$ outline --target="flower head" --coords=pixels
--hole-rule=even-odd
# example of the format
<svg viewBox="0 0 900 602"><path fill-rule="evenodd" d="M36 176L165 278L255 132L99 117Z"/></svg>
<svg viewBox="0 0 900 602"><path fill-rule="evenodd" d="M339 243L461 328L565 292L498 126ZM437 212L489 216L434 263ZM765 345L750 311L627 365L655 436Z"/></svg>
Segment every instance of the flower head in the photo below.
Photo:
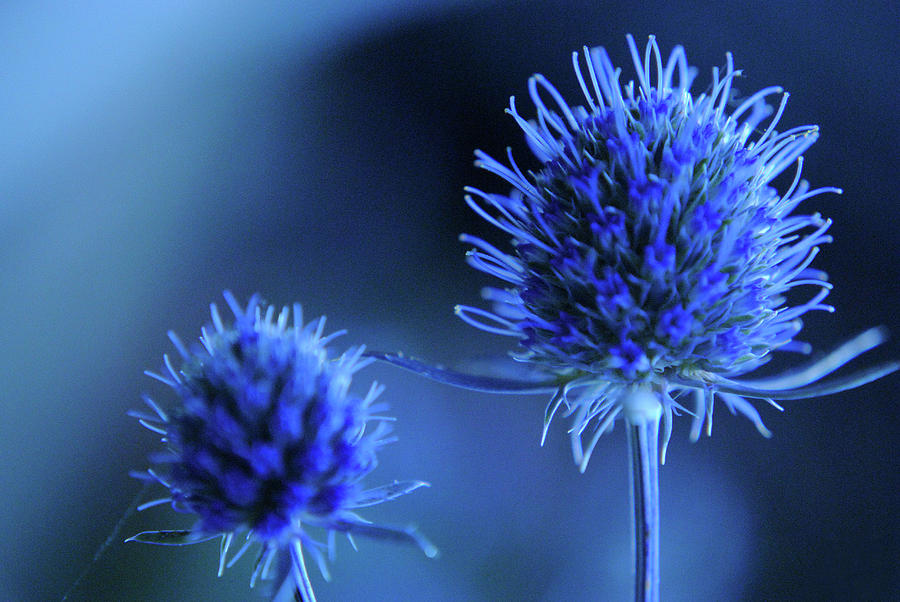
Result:
<svg viewBox="0 0 900 602"><path fill-rule="evenodd" d="M778 399L777 391L754 396L754 384L730 380L767 362L774 350L809 352L808 345L795 339L801 328L801 316L810 310L834 310L823 302L831 287L823 272L809 267L821 244L832 240L826 233L831 222L818 215L792 215L801 201L836 188L811 189L801 178L802 153L818 138L816 126L803 126L775 131L789 95L776 85L735 101L731 86L738 74L728 53L724 70L713 69L710 89L696 96L690 91L696 73L679 45L665 61L653 36L642 54L627 36L638 80L623 84L603 47L573 54L573 66L587 104L571 107L545 78L537 74L529 80L529 92L538 112L535 120L522 118L512 97L508 111L521 128L540 166L524 173L508 151L508 166L478 151L476 165L503 178L513 189L508 195L468 188L467 203L477 214L512 237L512 251L503 251L476 236L464 235L460 239L474 246L467 260L474 267L503 281L503 287L484 290L494 311L466 306L456 308L463 320L483 330L517 338L521 347L514 357L553 374L562 385L547 412L545 427L563 402L576 417L572 430L576 459L584 468L597 437L609 428L622 409L617 401L625 387L653 387L662 401L667 428L686 391L696 395L694 434L711 421L714 393L732 409L747 415L767 434L756 410L741 395ZM839 365L883 339L878 330L843 351ZM793 164L797 167L791 185L781 194L771 181ZM807 299L791 307L785 294L797 287L813 289ZM834 366L791 381L788 388L806 385L833 370ZM579 439L592 419L597 432L585 451ZM765 98L781 94L775 114ZM785 383L767 382L780 392Z"/></svg>
<svg viewBox="0 0 900 602"><path fill-rule="evenodd" d="M356 509L389 500L427 484L420 481L398 482L366 491L361 480L376 467L376 451L389 441L387 419L377 414L384 406L373 405L383 388L374 382L363 397L350 392L352 376L372 360L362 359L363 347L352 348L335 358L327 346L340 332L323 337L324 317L304 325L300 305L294 305L294 326L289 325L288 307L276 315L274 307L261 308L255 296L244 310L228 291L224 296L234 314L234 324L226 325L212 304L213 330L203 329L199 344L189 349L171 332L170 337L181 355L182 365L176 369L166 356L166 375L148 373L172 388L178 401L168 413L146 397L156 416L137 415L143 425L163 436L167 450L152 457L156 465L145 475L168 487L170 496L142 506L170 502L175 510L196 515L197 522L189 532L144 532L131 539L150 543L183 544L224 536L219 571L225 566L228 549L236 533L246 531L246 541L229 565L256 541L263 547L252 581L263 574L277 550L289 547L302 568L301 544L309 544L320 561L317 544L310 538L308 527L411 540L432 556L433 548L413 530L374 526L355 515Z"/></svg>

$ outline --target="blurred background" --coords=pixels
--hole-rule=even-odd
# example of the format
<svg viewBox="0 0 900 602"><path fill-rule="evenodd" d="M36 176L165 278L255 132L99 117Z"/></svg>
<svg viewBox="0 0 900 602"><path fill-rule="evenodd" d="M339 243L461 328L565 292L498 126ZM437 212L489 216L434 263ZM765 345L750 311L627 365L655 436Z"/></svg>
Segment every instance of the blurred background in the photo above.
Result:
<svg viewBox="0 0 900 602"><path fill-rule="evenodd" d="M803 209L834 218L834 240L815 263L832 275L834 315L810 315L803 337L821 351L870 326L884 323L900 334L900 221L897 208L899 12L894 2L708 3L438 0L124 3L98 0L71 3L5 2L0 9L0 489L0 599L58 600L89 564L71 600L263 600L248 588L250 556L216 579L217 543L172 549L120 542L138 531L189 527L190 520L162 505L131 517L96 564L91 560L141 486L126 473L144 468L159 439L125 415L147 391L166 403L165 391L141 372L160 367L170 328L192 341L227 287L244 300L257 291L275 305L302 302L309 318L327 313L330 329L349 329L343 340L450 363L475 355L505 352L510 340L476 331L452 316L454 303L475 303L488 278L465 265L460 231L503 241L463 205L463 185L504 192L504 184L472 167L475 147L499 157L508 144L528 164L521 134L503 111L513 93L531 115L525 79L535 71L547 75L573 104L580 102L569 54L585 45L605 45L627 80L633 76L624 36L656 34L664 53L680 42L700 72L694 91L701 91L729 49L746 75L737 85L745 94L776 83L793 93L781 127L818 122L823 135L808 153L804 175L816 186L838 185L846 194L815 197ZM331 584L312 572L319 600L618 600L630 597L630 527L624 431L603 439L583 476L572 463L563 420L553 425L545 448L538 445L545 398L467 393L377 365L358 375L361 389L374 377L386 384L399 442L385 449L369 484L419 477L434 486L367 512L374 521L417 524L443 551L431 561L414 549L362 539L357 552L340 540ZM663 597L668 600L887 599L900 592L897 375L857 391L760 410L775 438L764 440L749 422L719 409L713 436L690 445L686 417L677 426L661 476ZM894 340L867 361L900 356Z"/></svg>

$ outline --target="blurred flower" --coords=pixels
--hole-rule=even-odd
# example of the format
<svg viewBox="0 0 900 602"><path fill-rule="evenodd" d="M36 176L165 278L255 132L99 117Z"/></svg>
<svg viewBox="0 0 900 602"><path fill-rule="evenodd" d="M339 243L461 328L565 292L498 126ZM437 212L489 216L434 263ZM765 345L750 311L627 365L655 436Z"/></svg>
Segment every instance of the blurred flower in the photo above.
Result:
<svg viewBox="0 0 900 602"><path fill-rule="evenodd" d="M169 489L170 496L144 504L141 509L170 501L175 510L196 515L197 522L190 531L143 532L129 540L178 546L223 536L218 573L230 566L255 542L262 545L250 584L265 576L277 551L287 548L292 552L294 576L301 591L308 585L301 546L311 550L326 575L320 543L311 539L307 528L411 541L432 557L436 550L412 528L404 529L373 525L356 515L356 509L388 501L427 484L421 481L396 482L372 489L364 489L360 480L376 467L376 451L390 441L386 417L379 415L384 405L372 405L383 389L374 382L362 398L349 392L352 376L372 360L362 359L363 347L354 347L334 359L327 345L343 332L323 336L324 317L303 326L300 305L294 305L294 325L290 327L288 307L276 315L274 307L261 308L255 295L244 310L228 291L224 295L235 317L234 325L225 326L214 304L211 308L214 330L203 329L200 344L188 349L173 333L169 334L183 361L179 370L165 357L166 374L147 373L170 387L177 394L177 403L168 413L148 397L144 398L156 415L135 414L145 427L162 435L167 449L151 457L156 466L140 476L157 481ZM243 542L229 560L229 548L241 533Z"/></svg>
<svg viewBox="0 0 900 602"><path fill-rule="evenodd" d="M809 267L832 222L817 215L790 215L803 200L837 188L812 189L801 179L802 153L818 138L816 126L805 126L776 131L788 97L779 86L767 87L742 100L734 100L731 87L738 74L728 53L724 70L713 69L710 89L696 97L690 91L696 72L678 45L665 62L653 36L641 55L631 36L627 37L638 79L624 85L603 47L573 54L573 64L587 106L570 106L542 75L529 79L529 94L538 111L535 121L522 118L512 97L509 110L540 163L537 169L522 171L508 150L508 166L478 150L476 165L502 178L514 188L506 195L468 188L467 204L485 220L513 238L509 253L476 236L462 235L461 240L476 247L467 256L470 265L503 281L503 287L483 290L494 311L467 306L455 309L462 319L481 330L517 338L521 348L513 357L540 370L546 377L539 384L557 390L545 414L544 432L562 404L575 419L571 431L575 459L583 470L599 437L611 429L631 391L651 389L662 405L665 434L661 457L671 432L673 414L684 411L693 415L692 437L711 427L714 398L751 419L763 435L769 434L749 398L772 400L812 396L860 385L897 368L895 363L825 384L818 380L884 339L882 330L869 331L809 368L779 378L754 381L733 380L770 360L772 350L810 353L810 345L796 340L803 314L812 310L834 310L823 302L831 287L824 272ZM384 359L453 384L497 392L523 391L529 383L458 375L398 356L380 355ZM791 164L797 167L792 183L782 195L770 184ZM796 287L813 287L814 293L797 305L788 305L786 296ZM782 94L773 118L765 98L777 94ZM585 447L581 437L591 423L595 430ZM692 411L681 404L693 396Z"/></svg>

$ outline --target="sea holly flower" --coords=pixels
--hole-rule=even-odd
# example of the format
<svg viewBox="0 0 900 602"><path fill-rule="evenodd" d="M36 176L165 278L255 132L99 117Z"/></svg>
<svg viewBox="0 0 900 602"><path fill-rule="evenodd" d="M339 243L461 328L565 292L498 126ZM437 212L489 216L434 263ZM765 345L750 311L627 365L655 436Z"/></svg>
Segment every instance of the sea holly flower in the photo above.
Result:
<svg viewBox="0 0 900 602"><path fill-rule="evenodd" d="M375 403L383 388L374 382L362 397L349 391L353 376L373 360L363 357L364 347L352 347L337 357L328 346L341 332L324 335L324 317L304 325L300 305L293 305L294 323L289 325L290 310L261 306L255 295L244 309L228 291L224 296L234 315L234 323L226 326L215 305L211 305L213 329L203 329L200 344L188 347L173 333L168 333L182 360L179 368L166 355L163 374L147 373L171 388L178 400L168 411L147 396L145 400L155 414L134 414L145 427L161 435L167 449L151 457L155 466L136 476L160 483L169 489L169 496L141 505L141 509L169 502L176 511L194 514L197 521L191 530L143 532L128 540L165 545L183 545L221 537L219 575L253 546L260 548L250 583L266 577L278 551L289 550L296 590L304 601L314 599L304 563L303 548L311 551L327 578L321 544L313 538L310 528L328 531L330 550L335 532L358 535L410 541L431 557L437 550L413 529L375 525L361 518L356 510L391 500L426 485L423 481L399 481L366 490L361 480L376 467L378 449L392 441L384 404ZM229 558L233 544L237 549Z"/></svg>
<svg viewBox="0 0 900 602"><path fill-rule="evenodd" d="M478 150L476 165L502 178L512 189L507 195L467 188L466 204L482 218L512 238L510 250L502 250L479 237L463 234L460 240L471 245L469 264L503 283L483 290L493 309L458 305L458 316L481 330L511 337L519 343L513 359L533 367L534 378L527 380L456 373L396 354L375 354L385 360L454 385L495 392L554 391L544 417L544 435L560 407L572 418L570 433L575 460L583 472L599 438L623 417L631 440L636 511L647 520L638 520L638 595L655 596L655 530L657 453L663 460L676 413L692 415L691 437L711 429L715 400L750 419L764 436L770 435L750 399L762 400L780 409L776 401L823 395L862 385L897 369L896 361L841 378L825 378L850 360L884 341L884 330L872 329L808 366L778 377L752 380L739 378L770 360L774 351L810 353L810 346L798 339L804 313L834 309L823 302L831 287L824 272L810 267L820 245L831 241L826 217L792 213L801 203L819 194L842 192L833 186L813 189L801 178L802 154L818 137L817 126L800 126L777 131L789 94L774 85L737 99L732 85L740 73L727 53L725 67L712 69L712 82L703 94L691 92L696 73L679 45L664 59L653 36L641 53L631 36L626 36L637 78L624 83L603 47L573 53L572 62L585 104L571 106L545 77L535 74L527 85L537 118L523 118L513 97L507 110L523 131L538 166L523 171L508 150L505 164ZM772 181L789 167L795 170L791 184L781 193ZM797 305L788 304L796 289L811 291ZM659 421L665 426L662 447L657 448ZM774 110L766 101L778 97Z"/></svg>
<svg viewBox="0 0 900 602"><path fill-rule="evenodd" d="M769 86L743 99L735 99L731 84L740 74L728 53L724 69L713 68L710 88L699 96L690 93L696 72L678 45L665 62L653 36L641 55L631 36L626 36L638 78L623 85L604 47L574 53L571 60L587 105L571 106L542 75L529 79L529 93L537 109L537 119L522 118L512 97L507 111L520 126L540 166L524 172L508 152L508 166L477 150L477 166L501 177L513 188L508 195L467 188L466 203L483 219L512 237L512 251L504 251L473 235L459 237L474 247L467 255L469 265L501 280L504 287L483 289L493 311L460 304L455 311L464 321L482 330L518 339L514 359L535 368L533 380L518 380L454 373L395 354L373 355L452 384L486 391L517 392L550 388L557 392L546 413L543 434L562 405L574 419L571 431L576 462L584 470L598 435L607 431L622 410L621 394L636 387L650 387L659 397L668 439L674 414L691 414L693 436L710 427L715 399L751 419L763 435L770 435L749 399L761 399L780 409L774 400L825 395L867 383L897 368L894 362L839 379L821 380L849 361L885 340L883 329L870 329L808 367L779 377L751 380L736 378L770 361L773 351L811 353L810 345L797 339L805 312L834 309L823 302L831 287L825 273L810 266L832 223L818 214L792 215L798 204L818 194L842 192L833 186L813 189L801 177L803 153L818 137L817 126L796 126L780 133L776 130L789 95L777 86ZM784 194L774 190L771 181L793 164L794 177ZM789 306L785 295L794 288L812 289L808 299ZM595 434L585 446L580 439L592 423ZM767 97L781 95L773 117Z"/></svg>

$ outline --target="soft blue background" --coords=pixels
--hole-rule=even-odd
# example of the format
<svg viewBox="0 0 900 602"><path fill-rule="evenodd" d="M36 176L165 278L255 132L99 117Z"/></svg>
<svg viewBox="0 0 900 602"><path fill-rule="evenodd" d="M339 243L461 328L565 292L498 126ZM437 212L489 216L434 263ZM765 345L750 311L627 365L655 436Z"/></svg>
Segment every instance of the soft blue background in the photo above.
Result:
<svg viewBox="0 0 900 602"><path fill-rule="evenodd" d="M495 236L463 206L462 185L504 188L471 165L476 146L498 156L509 143L525 158L521 136L503 110L511 93L525 101L527 75L540 70L574 102L579 100L568 54L584 45L605 45L631 78L624 33L656 34L664 51L681 42L699 71L698 91L729 49L747 77L738 84L745 93L777 82L793 93L783 124L819 123L823 137L807 154L806 177L815 185L841 185L846 194L817 197L804 207L834 218L834 240L816 262L833 276L835 315L811 315L803 337L822 349L879 322L900 333L897 92L900 16L892 2L651 3L316 0L312 2L5 2L0 9L0 550L0 599L57 600L86 566L140 487L126 472L144 467L157 439L124 414L140 405L140 392L164 393L141 372L160 365L170 327L191 340L208 317L207 305L229 287L243 299L258 290L276 305L301 301L310 317L327 313L330 327L350 330L345 340L445 361L504 350L507 340L475 331L452 317L455 302L473 303L487 279L464 264L459 231ZM361 540L359 554L341 541L331 585L312 575L320 600L626 600L631 583L625 438L621 428L601 443L585 475L572 466L563 422L556 423L544 448L537 447L545 398L495 397L455 390L377 366L360 375L385 381L400 441L385 450L371 484L407 477L431 480L433 487L366 513L387 523L416 522L443 550L437 561L395 545ZM887 598L900 588L897 376L856 391L761 411L775 438L761 439L750 423L719 410L713 437L690 445L686 419L678 425L661 479L663 592L666 600ZM262 599L247 589L251 558L215 578L216 543L173 550L120 542L137 531L188 525L162 506L132 517L71 598L79 600ZM900 355L895 341L875 358Z"/></svg>

